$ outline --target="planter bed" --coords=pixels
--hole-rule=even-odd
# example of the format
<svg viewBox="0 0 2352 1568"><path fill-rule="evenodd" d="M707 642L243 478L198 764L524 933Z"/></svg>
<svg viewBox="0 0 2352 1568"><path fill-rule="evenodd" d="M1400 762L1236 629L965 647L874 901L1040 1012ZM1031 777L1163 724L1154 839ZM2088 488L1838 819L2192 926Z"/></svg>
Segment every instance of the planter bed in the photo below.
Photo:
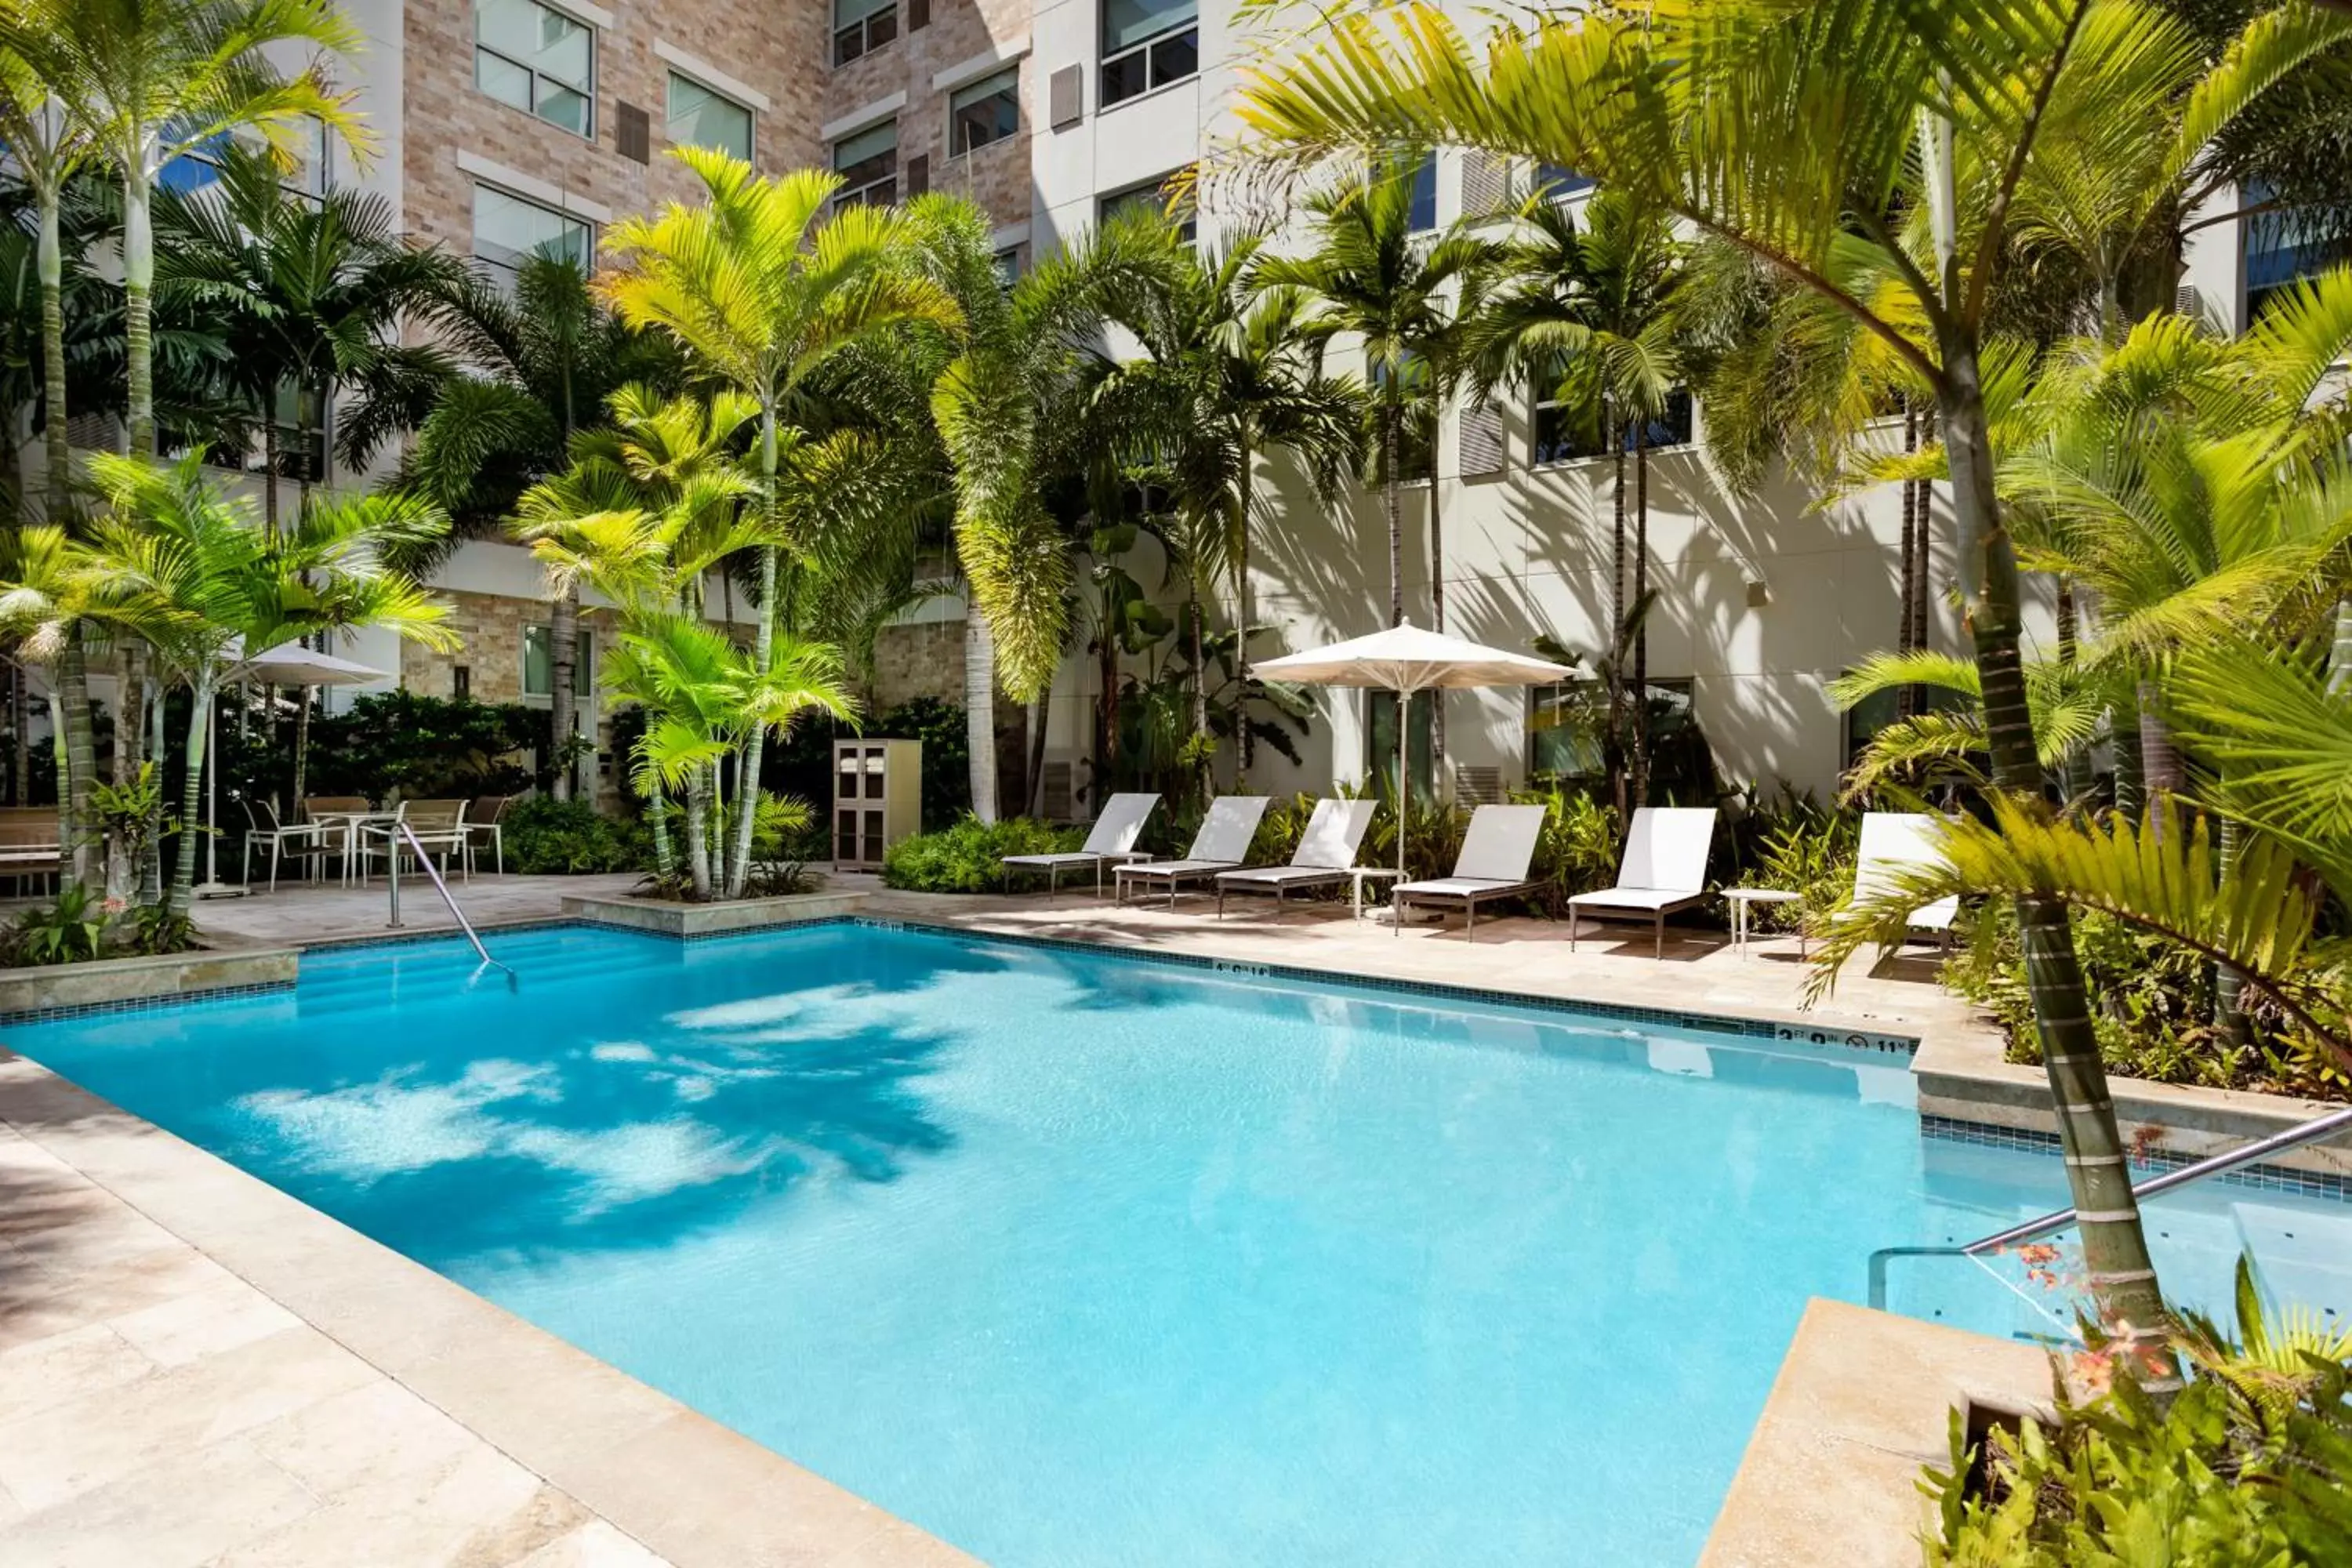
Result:
<svg viewBox="0 0 2352 1568"><path fill-rule="evenodd" d="M625 897L564 896L560 903L562 915L568 918L681 939L689 939L853 915L870 895L853 891L823 891L811 893L709 903L690 903Z"/></svg>
<svg viewBox="0 0 2352 1568"><path fill-rule="evenodd" d="M131 956L37 967L0 969L0 1017L16 1017L56 1009L79 1009L199 994L207 992L292 984L296 980L299 949L277 948L198 950L176 954Z"/></svg>

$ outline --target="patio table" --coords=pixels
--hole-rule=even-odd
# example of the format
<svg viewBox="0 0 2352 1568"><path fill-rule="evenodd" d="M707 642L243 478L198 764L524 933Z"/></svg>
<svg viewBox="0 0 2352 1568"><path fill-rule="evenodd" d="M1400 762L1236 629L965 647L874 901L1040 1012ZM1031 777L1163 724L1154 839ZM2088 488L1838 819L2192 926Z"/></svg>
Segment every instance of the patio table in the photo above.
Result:
<svg viewBox="0 0 2352 1568"><path fill-rule="evenodd" d="M370 829L399 822L402 813L398 810L320 810L311 814L311 821L320 827L322 843L331 840L339 831L341 836L342 879L346 887L352 882L360 834Z"/></svg>

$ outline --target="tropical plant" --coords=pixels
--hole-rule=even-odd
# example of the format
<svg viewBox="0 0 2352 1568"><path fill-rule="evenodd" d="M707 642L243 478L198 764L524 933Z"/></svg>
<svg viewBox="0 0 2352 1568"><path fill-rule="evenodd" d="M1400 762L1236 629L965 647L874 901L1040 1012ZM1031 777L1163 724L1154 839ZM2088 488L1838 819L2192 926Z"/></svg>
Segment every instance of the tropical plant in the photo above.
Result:
<svg viewBox="0 0 2352 1568"><path fill-rule="evenodd" d="M273 535L260 526L249 500L224 497L204 477L201 454L167 467L134 457L102 454L91 458L91 477L110 509L75 563L78 575L111 584L108 617L146 639L194 693L184 752L182 820L197 821L205 777L206 736L214 698L235 643L259 649L303 635L372 626L386 626L428 647L452 648L457 639L445 625L448 609L385 562L387 555L446 528L446 518L426 502L401 497L311 499L289 527ZM197 834L184 830L166 904L173 912L186 912L193 890Z"/></svg>
<svg viewBox="0 0 2352 1568"><path fill-rule="evenodd" d="M96 162L99 153L89 117L68 111L47 68L63 0L16 0L0 14L0 141L9 148L16 173L35 199L40 330L41 398L45 408L45 514L52 522L65 522L71 471L68 434L68 381L66 333L66 279L77 258L69 258L63 230L63 205L68 183L79 170Z"/></svg>
<svg viewBox="0 0 2352 1568"><path fill-rule="evenodd" d="M154 188L164 166L189 153L218 154L237 139L257 139L281 163L296 159L311 135L366 144L348 92L336 90L326 76L325 55L355 53L362 42L358 28L328 0L14 0L0 15L0 49L16 56L47 85L121 184L130 448L136 455L155 450L155 409L152 352L155 258L152 208ZM289 77L272 64L272 56L295 47L314 52L310 64Z"/></svg>
<svg viewBox="0 0 2352 1568"><path fill-rule="evenodd" d="M499 821L505 856L509 868L520 874L583 875L643 868L646 847L639 831L604 816L584 801L535 797L512 804Z"/></svg>
<svg viewBox="0 0 2352 1568"><path fill-rule="evenodd" d="M1308 303L1300 329L1312 341L1327 343L1344 336L1359 346L1365 359L1387 531L1391 626L1405 619L1402 498L1412 433L1435 431L1437 412L1456 387L1464 320L1476 313L1475 301L1453 297L1476 286L1487 252L1485 243L1464 231L1431 235L1414 227L1414 175L1429 153L1418 144L1401 147L1364 166L1358 179L1308 195L1309 249L1302 256L1268 257L1258 268L1261 286L1297 289ZM1433 442L1420 443L1435 485Z"/></svg>
<svg viewBox="0 0 2352 1568"><path fill-rule="evenodd" d="M1006 891L1011 875L1003 862L1007 856L1064 852L1076 848L1084 836L1078 831L1018 816L990 823L970 816L944 829L909 837L887 847L881 875L886 887L902 890L965 893Z"/></svg>
<svg viewBox="0 0 2352 1568"><path fill-rule="evenodd" d="M2304 1317L2275 1324L2245 1259L2240 1261L2237 1289L2240 1342L2193 1317L2175 1342L2200 1373L2177 1398L2160 1405L2126 1379L2105 1387L2109 1375L2097 1358L2080 1358L2074 1372L2090 1389L2073 1398L2060 1375L2055 1423L2030 1420L1970 1445L1960 1412L1952 1413L1949 1464L1928 1469L1920 1486L1937 1506L1925 1559L1938 1568L2053 1568L2072 1564L2184 1562L2255 1565L2333 1563L2352 1559L2352 1523L2342 1500L2352 1483L2352 1344L2343 1331Z"/></svg>
<svg viewBox="0 0 2352 1568"><path fill-rule="evenodd" d="M625 384L668 385L678 376L676 348L664 335L640 331L596 300L582 266L564 257L534 254L518 268L510 293L485 277L466 284L441 323L452 353L471 373L445 384L404 458L396 485L425 496L451 515L454 529L409 564L419 569L460 535L504 529L524 490L566 468L574 435L602 423L610 396ZM575 732L579 601L576 592L558 592L552 598L549 634L550 709L558 742ZM557 798L570 798L575 784L571 767L558 767L551 786Z"/></svg>
<svg viewBox="0 0 2352 1568"><path fill-rule="evenodd" d="M53 903L23 912L0 936L0 948L11 966L45 966L92 960L103 955L109 915L101 891L86 884L62 887Z"/></svg>
<svg viewBox="0 0 2352 1568"><path fill-rule="evenodd" d="M1949 464L1965 619L1976 647L1993 784L2018 821L2038 816L2041 772L2020 657L2021 571L1997 495L1987 391L1987 349L2020 184L2035 167L2070 79L2102 80L2163 26L2153 8L2129 0L1729 0L1700 9L1657 5L1503 24L1475 47L1432 4L1340 16L1297 57L1248 72L1238 113L1268 158L1299 160L1446 141L1577 169L1751 255L1821 315L1841 317L1898 362L1934 406ZM2072 1188L2099 1309L2158 1352L2162 1304L2110 1105L2063 900L2042 886L2019 889L2019 913ZM2153 1387L2170 1385L2168 1361L2149 1370Z"/></svg>
<svg viewBox="0 0 2352 1568"><path fill-rule="evenodd" d="M964 689L971 810L985 823L999 816L993 710L998 686L1018 700L1034 700L1047 689L1070 638L1072 555L1064 524L1049 506L1045 491L1057 477L1074 473L1102 484L1105 458L1116 446L1080 398L1080 370L1097 363L1097 338L1110 293L1132 294L1166 275L1175 257L1163 226L1144 213L1091 229L1005 289L998 274L988 220L968 204L926 199L911 205L922 264L960 308L957 353L937 372L931 399L934 423L952 471L954 543L971 605L965 621Z"/></svg>
<svg viewBox="0 0 2352 1568"><path fill-rule="evenodd" d="M86 618L111 598L117 587L83 571L78 547L63 526L43 522L0 533L0 626L17 639L14 657L20 662L48 669L51 675L50 720L60 807L61 883L68 886L91 883L98 841L89 796L95 773L86 658Z"/></svg>
<svg viewBox="0 0 2352 1568"><path fill-rule="evenodd" d="M1602 189L1584 204L1582 229L1568 205L1539 190L1520 209L1514 230L1488 263L1496 278L1467 325L1467 350L1482 395L1506 382L1530 385L1562 406L1588 449L1606 449L1613 462L1610 628L1625 654L1604 666L1609 700L1606 755L1612 796L1622 821L1630 805L1646 803L1650 761L1645 730L1636 712L1647 683L1646 615L1633 616L1632 605L1648 605L1648 452L1666 434L1658 423L1682 374L1678 310L1686 248L1662 211L1645 210L1614 189ZM1630 583L1628 566L1628 451L1633 466Z"/></svg>
<svg viewBox="0 0 2352 1568"><path fill-rule="evenodd" d="M1360 451L1361 399L1352 381L1326 375L1321 367L1323 330L1307 326L1308 299L1295 286L1259 286L1259 274L1276 266L1255 236L1244 235L1223 251L1204 257L1161 226L1164 265L1139 286L1112 291L1108 315L1136 337L1141 354L1097 367L1091 397L1118 439L1125 478L1140 488L1141 506L1185 585L1183 668L1191 678L1185 733L1213 741L1211 683L1221 659L1231 677L1236 658L1211 652L1206 620L1221 578L1234 583L1235 626L1258 631L1247 619L1248 543L1254 514L1263 510L1255 471L1261 458L1284 449L1302 464L1320 501L1335 505L1342 479ZM1189 792L1205 802L1214 750L1203 744L1191 752ZM1223 732L1236 741L1242 777L1260 730L1253 725L1228 726Z"/></svg>
<svg viewBox="0 0 2352 1568"><path fill-rule="evenodd" d="M825 212L843 182L832 174L804 170L775 179L758 177L748 163L709 149L688 147L674 152L704 185L705 201L695 207L674 203L654 216L617 224L606 242L615 268L601 286L625 320L673 335L706 374L749 396L760 411L755 463L761 484L760 616L752 660L764 675L777 649L778 552L803 548L779 502L783 430L796 392L826 360L851 344L901 321L925 321L950 330L961 326L961 313L948 292L908 263L914 235L905 217L862 203ZM749 873L754 815L741 812L720 873L727 897L740 896ZM738 769L742 797L756 800L766 726L755 724L741 733Z"/></svg>

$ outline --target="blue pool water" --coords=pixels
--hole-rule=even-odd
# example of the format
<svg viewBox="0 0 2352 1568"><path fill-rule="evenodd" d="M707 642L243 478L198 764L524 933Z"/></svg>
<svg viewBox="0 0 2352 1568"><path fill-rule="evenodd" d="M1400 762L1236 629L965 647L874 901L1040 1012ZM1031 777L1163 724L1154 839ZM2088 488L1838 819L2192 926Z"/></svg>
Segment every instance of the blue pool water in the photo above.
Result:
<svg viewBox="0 0 2352 1568"><path fill-rule="evenodd" d="M1889 1243L1965 1239L2063 1199L2053 1157L1921 1137L1902 1058L1366 988L1242 977L1071 951L840 925L686 944L572 928L493 938L524 984L465 989L471 954L440 942L309 955L295 991L8 1029L5 1044L232 1161L873 1500L1000 1565L1691 1563L1809 1295L1861 1299L1866 1254ZM2347 1205L2211 1185L2161 1205L2152 1228L2175 1297L2218 1308L2238 1248L2253 1242L2282 1292L2345 1305ZM1990 1279L1906 1279L1907 1305L1997 1333L2034 1326L2033 1312Z"/></svg>

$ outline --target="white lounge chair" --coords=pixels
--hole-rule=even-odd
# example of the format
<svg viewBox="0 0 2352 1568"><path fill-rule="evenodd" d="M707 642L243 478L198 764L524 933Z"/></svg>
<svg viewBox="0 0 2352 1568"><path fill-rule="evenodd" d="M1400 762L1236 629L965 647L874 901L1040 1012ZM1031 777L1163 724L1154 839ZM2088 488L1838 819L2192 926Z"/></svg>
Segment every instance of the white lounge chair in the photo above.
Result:
<svg viewBox="0 0 2352 1568"><path fill-rule="evenodd" d="M1050 891L1057 891L1060 869L1091 866L1095 872L1097 894L1100 894L1103 866L1140 857L1133 847L1160 796L1151 793L1116 793L1106 801L1084 846L1077 851L1003 857L1003 864L1009 868L1048 872Z"/></svg>
<svg viewBox="0 0 2352 1568"><path fill-rule="evenodd" d="M1940 825L1930 815L1911 813L1868 813L1864 816L1858 848L1854 896L1859 899L1889 889L1899 871L1940 865L1942 858L1936 845ZM1907 922L1911 931L1929 934L1949 946L1959 900L1956 894L1912 910Z"/></svg>
<svg viewBox="0 0 2352 1568"><path fill-rule="evenodd" d="M1635 810L1615 888L1576 895L1570 899L1571 951L1576 945L1578 917L1650 919L1654 926L1654 956L1663 957L1663 925L1667 915L1705 900L1706 865L1717 813L1714 808L1641 808Z"/></svg>
<svg viewBox="0 0 2352 1568"><path fill-rule="evenodd" d="M1177 860L1123 864L1113 868L1115 902L1121 902L1129 885L1140 883L1156 889L1165 885L1171 909L1184 882L1206 881L1244 864L1268 802L1268 796L1220 796L1212 802L1186 856Z"/></svg>
<svg viewBox="0 0 2352 1568"><path fill-rule="evenodd" d="M1356 857L1377 805L1371 799L1327 798L1318 801L1287 866L1235 868L1217 874L1218 914L1222 919L1226 895L1235 892L1272 892L1280 906L1288 891L1349 882Z"/></svg>
<svg viewBox="0 0 2352 1568"><path fill-rule="evenodd" d="M1460 905L1466 913L1465 935L1474 942L1475 910L1479 901L1513 896L1533 886L1528 874L1545 821L1546 808L1540 805L1489 805L1475 808L1451 877L1401 883L1392 889L1392 921L1401 931L1404 907L1413 903Z"/></svg>

